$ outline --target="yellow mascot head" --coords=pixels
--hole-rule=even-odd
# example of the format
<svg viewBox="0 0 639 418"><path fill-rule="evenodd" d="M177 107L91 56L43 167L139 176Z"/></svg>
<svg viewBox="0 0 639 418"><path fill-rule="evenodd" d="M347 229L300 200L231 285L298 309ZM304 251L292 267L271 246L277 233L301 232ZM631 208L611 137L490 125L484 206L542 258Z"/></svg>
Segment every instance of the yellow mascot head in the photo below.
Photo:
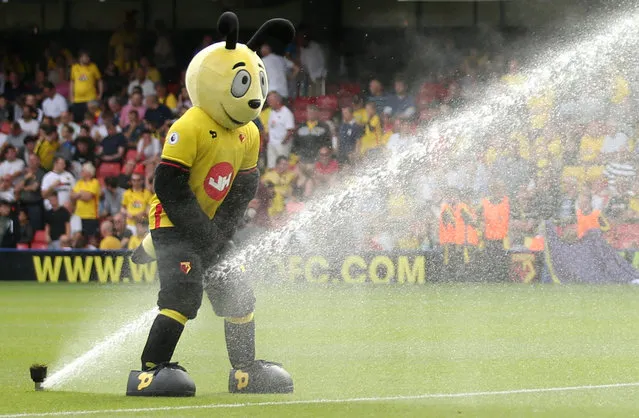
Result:
<svg viewBox="0 0 639 418"><path fill-rule="evenodd" d="M225 12L218 21L218 31L226 37L226 41L213 44L200 51L191 61L186 71L186 87L193 105L200 108L219 124L228 129L236 129L247 124L258 116L266 99L268 91L268 83L265 66L255 51L268 39L275 38L287 44L293 39L295 32L291 22L284 19L273 19L266 22L245 45L238 43L239 22L236 15L231 12Z"/></svg>

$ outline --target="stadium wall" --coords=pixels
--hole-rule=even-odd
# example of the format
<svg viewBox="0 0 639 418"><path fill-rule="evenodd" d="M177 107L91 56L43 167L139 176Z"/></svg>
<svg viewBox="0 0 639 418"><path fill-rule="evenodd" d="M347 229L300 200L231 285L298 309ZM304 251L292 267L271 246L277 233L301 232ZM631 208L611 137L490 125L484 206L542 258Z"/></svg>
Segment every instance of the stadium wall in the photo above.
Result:
<svg viewBox="0 0 639 418"><path fill-rule="evenodd" d="M350 254L334 257L317 254L304 256L294 255L272 258L269 268L260 270L260 277L273 278L291 282L322 283L340 282L357 284L361 283L411 285L418 285L430 282L455 281L482 281L480 265L472 262L463 266L461 271L444 265L442 254L436 250L426 252ZM101 252L97 251L46 251L0 250L0 281L32 281L42 283L150 283L156 280L157 267L155 263L140 266L130 262L129 253L124 251ZM525 252L511 252L508 280L513 282L532 283L540 280L544 254ZM626 250L620 254L639 271L639 250Z"/></svg>
<svg viewBox="0 0 639 418"><path fill-rule="evenodd" d="M370 0L361 0L313 2L309 0L283 0L277 4L266 7L246 7L240 4L232 8L240 17L243 29L255 29L266 19L272 17L285 17L296 23L303 21L331 23L328 15L317 16L324 8L341 7L338 15L344 28L360 28L364 29L413 27L418 28L471 27L477 24L498 25L534 29L546 26L551 21L574 21L606 5L606 0L561 0L476 1ZM226 6L223 1L197 0L159 0L10 0L0 3L0 30L30 28L36 25L45 31L58 31L64 28L66 13L69 19L69 28L77 30L114 30L122 23L123 10L138 10L140 24L151 30L154 21L160 19L179 30L214 29L216 17L224 11Z"/></svg>

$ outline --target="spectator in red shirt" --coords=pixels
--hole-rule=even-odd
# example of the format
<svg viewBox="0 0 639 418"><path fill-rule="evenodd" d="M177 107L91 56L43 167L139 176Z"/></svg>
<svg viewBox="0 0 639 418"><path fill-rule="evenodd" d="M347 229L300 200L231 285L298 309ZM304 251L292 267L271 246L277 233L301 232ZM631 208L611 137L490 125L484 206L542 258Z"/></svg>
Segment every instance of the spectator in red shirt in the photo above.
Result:
<svg viewBox="0 0 639 418"><path fill-rule="evenodd" d="M318 188L335 184L339 167L337 160L334 158L332 150L328 147L322 147L319 151L319 156L318 160L315 164L314 170L313 181L314 185Z"/></svg>

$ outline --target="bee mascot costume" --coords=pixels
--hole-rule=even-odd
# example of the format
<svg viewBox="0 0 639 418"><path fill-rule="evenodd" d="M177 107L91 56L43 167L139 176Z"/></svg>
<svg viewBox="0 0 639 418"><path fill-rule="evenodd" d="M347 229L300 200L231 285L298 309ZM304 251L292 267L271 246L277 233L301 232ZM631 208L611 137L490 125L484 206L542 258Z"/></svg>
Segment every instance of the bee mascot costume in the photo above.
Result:
<svg viewBox="0 0 639 418"><path fill-rule="evenodd" d="M186 74L186 86L193 105L169 130L155 175L155 190L149 215L151 231L132 255L132 261L141 265L157 259L160 284L158 299L159 313L153 323L141 357L142 369L131 371L127 385L127 396L195 396L195 384L184 368L170 361L187 320L196 318L205 291L217 316L224 317L226 345L232 369L229 378L229 391L236 393L285 393L293 391L293 383L289 374L279 364L255 359L254 293L241 269L223 260L223 253L257 188L259 180L257 164L260 141L258 129L252 121L258 117L268 93L268 84L264 64L255 52L266 39L276 39L286 44L294 38L294 26L286 19L267 20L246 45L238 43L238 20L235 14L226 11L218 20L218 30L227 40L209 46L198 53L189 64Z"/></svg>

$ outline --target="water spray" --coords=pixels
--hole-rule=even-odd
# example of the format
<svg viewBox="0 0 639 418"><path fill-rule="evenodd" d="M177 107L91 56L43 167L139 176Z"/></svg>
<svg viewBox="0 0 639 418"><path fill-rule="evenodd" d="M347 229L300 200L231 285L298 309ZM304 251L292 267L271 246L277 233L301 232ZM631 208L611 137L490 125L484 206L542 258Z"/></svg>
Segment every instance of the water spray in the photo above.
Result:
<svg viewBox="0 0 639 418"><path fill-rule="evenodd" d="M143 313L134 321L125 325L115 332L100 342L94 345L91 349L62 368L54 373L45 382L46 372L46 366L44 376L41 382L41 389L47 389L55 387L68 380L80 374L86 365L90 364L110 350L115 346L121 345L130 335L147 329L150 323L157 315L158 309L154 308ZM38 384L36 382L36 391Z"/></svg>

